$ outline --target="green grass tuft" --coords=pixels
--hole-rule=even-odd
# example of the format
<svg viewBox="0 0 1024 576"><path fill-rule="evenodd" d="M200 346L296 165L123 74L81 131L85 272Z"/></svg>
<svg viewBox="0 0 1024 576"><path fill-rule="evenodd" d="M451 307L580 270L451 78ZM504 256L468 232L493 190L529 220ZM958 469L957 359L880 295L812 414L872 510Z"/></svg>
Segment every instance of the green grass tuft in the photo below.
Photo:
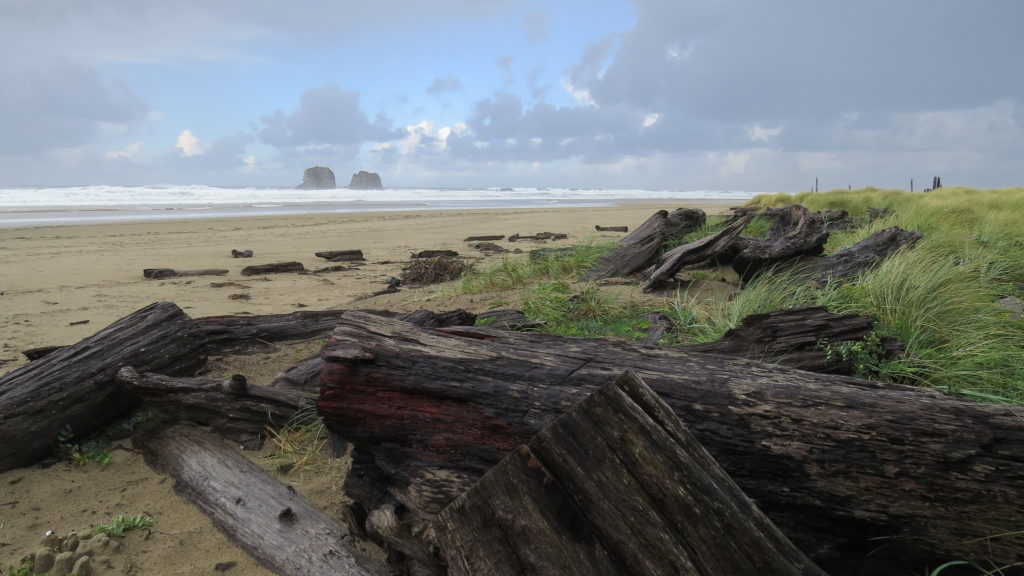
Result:
<svg viewBox="0 0 1024 576"><path fill-rule="evenodd" d="M94 531L97 534L106 534L110 536L117 537L123 536L125 532L141 529L145 529L154 525L155 520L148 516L140 514L141 515L129 516L117 515L111 524L97 526Z"/></svg>

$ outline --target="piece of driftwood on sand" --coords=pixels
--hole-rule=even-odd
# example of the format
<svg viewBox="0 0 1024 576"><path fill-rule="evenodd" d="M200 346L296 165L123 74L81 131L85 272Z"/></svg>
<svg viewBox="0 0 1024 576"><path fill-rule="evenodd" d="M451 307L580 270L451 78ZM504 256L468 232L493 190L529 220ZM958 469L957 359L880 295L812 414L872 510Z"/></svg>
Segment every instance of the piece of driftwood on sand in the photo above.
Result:
<svg viewBox="0 0 1024 576"><path fill-rule="evenodd" d="M148 279L163 279L181 277L206 276L211 275L220 276L228 274L230 270L224 269L207 269L185 270L178 270L170 268L148 268L143 270L143 276Z"/></svg>
<svg viewBox="0 0 1024 576"><path fill-rule="evenodd" d="M301 262L291 261L289 262L281 262L258 265L247 266L240 271L241 276L249 276L267 274L290 273L299 273L307 271Z"/></svg>
<svg viewBox="0 0 1024 576"><path fill-rule="evenodd" d="M63 347L0 377L0 461L0 471L30 464L47 455L57 443L58 435L63 431L80 438L102 426L138 401L115 384L115 376L120 367L130 365L145 371L175 375L190 375L206 362L206 339L198 325L173 303L161 302L152 304L120 319L97 333L73 345Z"/></svg>
<svg viewBox="0 0 1024 576"><path fill-rule="evenodd" d="M482 480L439 513L433 524L451 576L536 576L554 574L569 576L645 576L655 574L684 574L698 576L824 576L737 487L664 402L636 375L628 372L590 396L502 460Z"/></svg>
<svg viewBox="0 0 1024 576"><path fill-rule="evenodd" d="M1021 561L1022 535L989 540L989 535L1016 532L1024 519L1024 409L969 403L928 391L831 375L815 374L749 360L693 352L641 348L621 341L578 339L468 327L429 329L356 312L345 312L324 351L323 391L316 405L331 430L354 444L353 468L345 484L348 492L367 512L388 501L401 505L410 551L418 545L411 535L505 456L614 376L627 369L636 371L672 408L732 478L801 550L832 575L912 572L937 559L986 557L999 564Z"/></svg>
<svg viewBox="0 0 1024 576"><path fill-rule="evenodd" d="M580 277L580 281L594 281L617 276L625 276L649 266L652 260L660 254L663 244L671 237L698 229L706 221L706 214L701 209L681 208L670 213L666 210L660 210L620 241L609 253L604 256Z"/></svg>
<svg viewBox="0 0 1024 576"><path fill-rule="evenodd" d="M209 517L220 531L275 575L318 576L327 574L362 575L378 575L387 573L365 558L357 558L352 536L341 526L295 491L272 477L257 464L217 437L191 426L177 426L172 428L156 427L137 433L132 442L142 450L148 465L175 478L175 490Z"/></svg>
<svg viewBox="0 0 1024 576"><path fill-rule="evenodd" d="M320 251L315 253L315 257L323 258L332 262L344 262L361 261L366 260L361 249L347 249L345 250L336 250Z"/></svg>

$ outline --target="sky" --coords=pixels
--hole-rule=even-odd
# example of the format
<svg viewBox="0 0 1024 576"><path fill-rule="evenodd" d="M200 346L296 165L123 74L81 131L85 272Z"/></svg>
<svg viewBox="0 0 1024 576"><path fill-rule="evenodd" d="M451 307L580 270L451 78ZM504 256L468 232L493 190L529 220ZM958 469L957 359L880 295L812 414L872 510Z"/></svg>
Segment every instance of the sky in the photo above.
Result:
<svg viewBox="0 0 1024 576"><path fill-rule="evenodd" d="M372 2L233 0L0 0L0 186L133 185L295 186L307 166L329 166L343 185L358 170L378 171L387 187L499 186L697 190L796 191L867 186L920 189L940 175L944 184L988 188L1024 185L1024 43L1020 35L1024 4L1019 0L859 0L855 2L729 0L380 0Z"/></svg>

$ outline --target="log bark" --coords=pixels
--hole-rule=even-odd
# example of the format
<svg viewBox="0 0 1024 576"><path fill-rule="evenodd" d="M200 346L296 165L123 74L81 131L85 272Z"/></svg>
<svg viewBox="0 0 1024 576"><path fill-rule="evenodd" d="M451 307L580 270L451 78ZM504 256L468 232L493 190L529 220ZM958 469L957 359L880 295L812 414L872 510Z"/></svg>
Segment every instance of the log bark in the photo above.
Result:
<svg viewBox="0 0 1024 576"><path fill-rule="evenodd" d="M595 225L595 230L600 232L604 231L609 232L621 232L625 233L628 232L628 226L606 226Z"/></svg>
<svg viewBox="0 0 1024 576"><path fill-rule="evenodd" d="M208 269L186 270L177 270L169 268L151 268L142 270L144 277L148 279L164 279L169 278L198 276L215 275L217 276L229 274L229 270L225 269Z"/></svg>
<svg viewBox="0 0 1024 576"><path fill-rule="evenodd" d="M922 234L912 231L907 231L897 227L891 227L877 231L858 243L829 255L826 259L818 268L818 278L821 283L826 283L830 280L839 280L853 277L875 266L898 250L911 248L922 238Z"/></svg>
<svg viewBox="0 0 1024 576"><path fill-rule="evenodd" d="M628 372L590 396L499 463L479 483L447 506L434 522L439 544L448 562L449 576L520 576L558 574L566 576L680 574L699 576L824 576L738 488L662 400L635 374Z"/></svg>
<svg viewBox="0 0 1024 576"><path fill-rule="evenodd" d="M698 264L716 258L721 252L729 247L749 223L753 216L745 216L715 234L696 241L681 245L664 254L655 265L645 272L645 279L642 284L642 290L647 293L662 287L680 270L685 266Z"/></svg>
<svg viewBox="0 0 1024 576"><path fill-rule="evenodd" d="M0 377L0 461L0 472L30 464L47 455L56 444L58 435L65 426L78 439L104 425L136 403L137 399L119 388L114 381L119 367L130 365L152 372L179 375L192 374L206 362L206 339L198 325L173 303L163 302L149 305L119 320L97 333L73 345L64 347L14 370Z"/></svg>
<svg viewBox="0 0 1024 576"><path fill-rule="evenodd" d="M989 535L1019 531L1024 515L1024 409L968 403L925 390L800 371L754 361L686 351L648 350L620 341L576 339L475 328L422 329L400 322L348 311L342 318L324 351L323 389L316 406L330 429L356 445L346 491L370 511L387 498L396 498L405 511L402 522L429 519L481 478L488 469L614 375L634 369L665 400L740 487L796 545L830 574L917 573L927 561L976 556L1001 564L1020 561L1021 536L987 540Z"/></svg>
<svg viewBox="0 0 1024 576"><path fill-rule="evenodd" d="M127 366L118 371L117 383L130 393L143 399L144 405L178 421L187 421L210 427L219 435L251 450L262 448L266 426L283 426L301 409L311 406L316 396L296 390L254 385L237 376L227 381L198 378L171 377L152 373L138 373L133 367Z"/></svg>
<svg viewBox="0 0 1024 576"><path fill-rule="evenodd" d="M744 281L748 281L765 269L778 263L804 256L818 256L822 254L829 235L821 215L814 213L801 205L793 205L782 208L769 210L763 213L775 219L769 231L767 238L762 240L750 239L743 250L733 258L732 267Z"/></svg>
<svg viewBox="0 0 1024 576"><path fill-rule="evenodd" d="M706 214L700 209L679 208L671 213L665 210L658 211L640 226L620 241L615 248L582 275L579 281L588 282L618 276L626 276L645 267L660 253L661 247L667 238L698 229L706 221Z"/></svg>
<svg viewBox="0 0 1024 576"><path fill-rule="evenodd" d="M204 317L195 320L209 341L211 354L240 354L265 351L268 343L290 340L299 340L320 337L329 335L343 311L339 310L325 310L323 311L300 311L284 314L249 316L239 316L231 315Z"/></svg>
<svg viewBox="0 0 1024 576"><path fill-rule="evenodd" d="M360 261L365 260L362 250L358 249L353 250L336 250L315 252L315 256L334 262L353 261Z"/></svg>
<svg viewBox="0 0 1024 576"><path fill-rule="evenodd" d="M265 274L282 273L293 273L306 271L303 264L299 262L280 262L268 264L248 266L242 269L240 273L244 276L249 276Z"/></svg>
<svg viewBox="0 0 1024 576"><path fill-rule="evenodd" d="M723 337L716 342L680 346L679 349L696 352L741 357L774 363L812 372L836 374L851 374L855 368L851 360L834 351L836 347L846 343L862 342L871 332L876 321L873 317L850 314L833 314L824 307L802 307L750 315L744 318L740 325L727 331Z"/></svg>
<svg viewBox="0 0 1024 576"><path fill-rule="evenodd" d="M359 575L386 574L384 570L363 558L357 558L352 535L290 487L276 480L256 464L217 438L193 427L179 426L173 428L153 429L136 435L133 441L144 453L147 463L156 470L169 474L175 479L175 490L209 517L220 531L268 570L281 575L319 576L326 574Z"/></svg>

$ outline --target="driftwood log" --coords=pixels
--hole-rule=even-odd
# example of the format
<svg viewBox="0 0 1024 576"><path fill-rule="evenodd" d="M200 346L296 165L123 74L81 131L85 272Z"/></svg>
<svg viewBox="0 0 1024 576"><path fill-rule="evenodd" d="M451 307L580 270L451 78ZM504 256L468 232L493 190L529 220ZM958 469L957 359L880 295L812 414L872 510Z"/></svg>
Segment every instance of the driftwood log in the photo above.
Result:
<svg viewBox="0 0 1024 576"><path fill-rule="evenodd" d="M600 232L604 231L611 232L620 232L624 233L628 232L628 226L607 226L595 225L595 230Z"/></svg>
<svg viewBox="0 0 1024 576"><path fill-rule="evenodd" d="M829 235L821 214L813 212L800 205L791 205L783 208L766 210L763 214L774 218L766 239L747 239L744 249L733 258L732 267L743 280L749 280L772 265L804 256L818 256L822 254Z"/></svg>
<svg viewBox="0 0 1024 576"><path fill-rule="evenodd" d="M232 249L231 254L233 258L253 258L253 250L240 250Z"/></svg>
<svg viewBox="0 0 1024 576"><path fill-rule="evenodd" d="M345 312L324 351L323 390L316 404L329 429L356 445L346 490L368 512L392 498L402 507L404 524L426 523L500 460L615 375L633 369L670 405L735 482L800 549L832 575L918 573L926 563L953 558L987 558L999 564L1021 561L1022 535L988 540L989 535L1017 532L1024 521L1024 409L969 403L926 390L800 371L743 359L684 351L642 349L625 342L567 338L465 327L432 330L355 312Z"/></svg>
<svg viewBox="0 0 1024 576"><path fill-rule="evenodd" d="M421 259L427 259L441 257L446 257L455 258L459 256L458 251L443 249L438 249L434 250L424 250L412 255L412 258Z"/></svg>
<svg viewBox="0 0 1024 576"><path fill-rule="evenodd" d="M613 250L603 257L580 277L579 281L588 282L618 276L626 276L649 265L653 259L659 255L663 244L668 238L698 229L706 221L706 214L698 209L680 208L670 213L665 210L658 211L640 226L620 241Z"/></svg>
<svg viewBox="0 0 1024 576"><path fill-rule="evenodd" d="M294 389L266 387L248 383L244 376L236 375L226 381L199 378L173 377L150 373L141 374L127 365L118 372L117 382L128 392L143 399L144 405L176 420L187 421L211 427L219 435L241 445L247 449L259 449L263 444L266 426L270 425L279 427L285 424L301 409L312 406L315 396Z"/></svg>
<svg viewBox="0 0 1024 576"><path fill-rule="evenodd" d="M206 340L199 326L174 303L163 302L149 305L119 320L97 333L73 345L64 347L14 370L0 377L0 472L30 464L48 454L56 444L58 435L64 429L79 438L104 425L137 402L137 398L126 393L114 383L119 367L130 365L146 371L176 375L192 374L206 362Z"/></svg>
<svg viewBox="0 0 1024 576"><path fill-rule="evenodd" d="M653 266L644 273L645 278L642 284L642 290L647 293L662 287L682 268L689 265L696 265L714 259L731 245L751 220L753 216L746 216L731 224L715 234L677 247L664 254Z"/></svg>
<svg viewBox="0 0 1024 576"><path fill-rule="evenodd" d="M228 274L230 270L224 269L208 269L186 270L177 270L169 268L150 268L143 270L143 276L148 279L162 279L180 277L202 276L213 275L219 276Z"/></svg>
<svg viewBox="0 0 1024 576"><path fill-rule="evenodd" d="M292 273L303 272L306 270L301 262L281 262L259 265L247 266L240 271L241 275L245 276L249 276L265 274L282 273Z"/></svg>
<svg viewBox="0 0 1024 576"><path fill-rule="evenodd" d="M683 574L697 576L824 576L737 487L663 401L636 375L628 372L589 397L500 462L478 484L444 508L433 524L451 576L524 576L557 574L566 576Z"/></svg>
<svg viewBox="0 0 1024 576"><path fill-rule="evenodd" d="M912 231L907 231L897 227L890 227L875 232L853 246L840 250L828 256L818 268L818 277L821 282L850 278L867 270L876 265L900 249L908 249L916 244L922 238L922 234Z"/></svg>
<svg viewBox="0 0 1024 576"><path fill-rule="evenodd" d="M563 233L541 232L533 235L526 235L514 234L508 237L508 242L514 242L522 240L559 240L568 238L568 234Z"/></svg>
<svg viewBox="0 0 1024 576"><path fill-rule="evenodd" d="M365 260L363 253L361 249L356 249L352 250L333 250L316 252L314 256L333 262L337 262L360 261Z"/></svg>
<svg viewBox="0 0 1024 576"><path fill-rule="evenodd" d="M499 241L505 238L505 235L483 235L479 236L469 236L464 239L465 242L490 242Z"/></svg>
<svg viewBox="0 0 1024 576"><path fill-rule="evenodd" d="M136 435L132 442L143 451L147 463L156 470L169 474L175 479L175 490L209 517L221 532L271 572L282 575L320 576L325 574L370 575L387 573L363 558L356 559L353 536L295 491L272 477L258 465L218 438L193 427L179 426L172 428L154 428Z"/></svg>
<svg viewBox="0 0 1024 576"><path fill-rule="evenodd" d="M281 341L306 339L329 335L343 311L339 310L324 310L322 311L303 311L281 314L250 316L232 315L204 317L195 320L205 335L209 343L211 354L233 354L264 351L268 343Z"/></svg>

